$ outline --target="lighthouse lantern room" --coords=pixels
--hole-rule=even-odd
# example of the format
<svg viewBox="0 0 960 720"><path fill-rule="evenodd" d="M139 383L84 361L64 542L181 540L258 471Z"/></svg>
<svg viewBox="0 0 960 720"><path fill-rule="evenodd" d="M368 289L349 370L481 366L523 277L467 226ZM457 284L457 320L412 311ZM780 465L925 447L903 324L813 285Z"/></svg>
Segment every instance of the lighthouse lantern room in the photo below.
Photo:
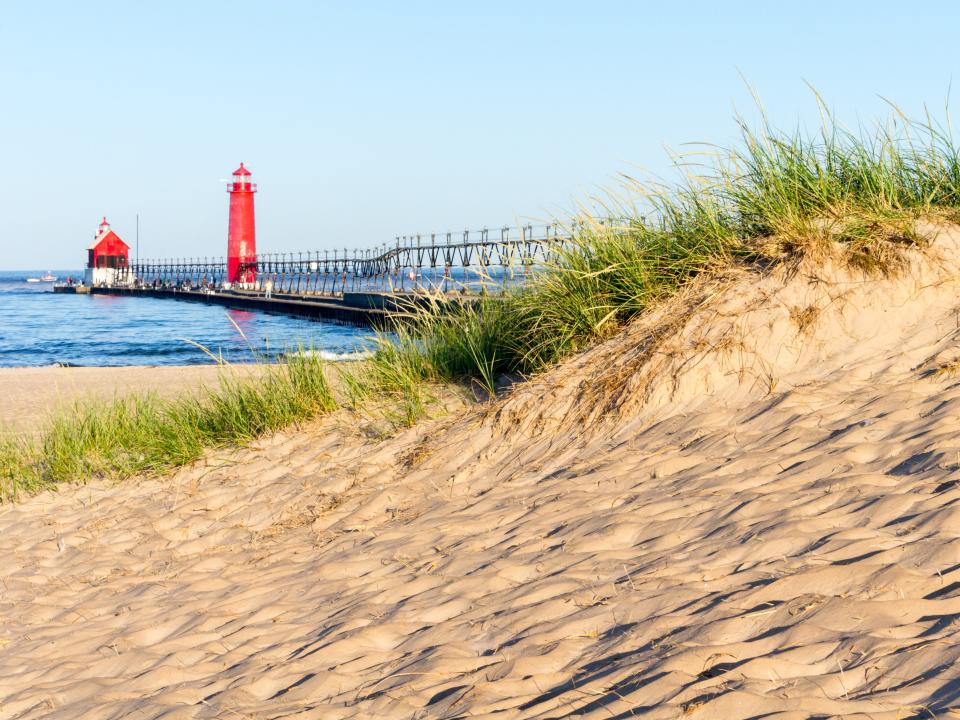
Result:
<svg viewBox="0 0 960 720"><path fill-rule="evenodd" d="M85 271L85 283L90 286L97 285L107 285L112 286L129 284L131 279L129 264L129 246L111 228L106 218L104 217L95 236L94 241L88 248L88 259Z"/></svg>
<svg viewBox="0 0 960 720"><path fill-rule="evenodd" d="M233 172L232 181L228 184L227 189L230 195L228 235L227 276L229 283L235 287L246 288L252 287L256 280L256 248L254 202L254 195L257 191L257 185L251 182L251 174L241 161L240 167Z"/></svg>

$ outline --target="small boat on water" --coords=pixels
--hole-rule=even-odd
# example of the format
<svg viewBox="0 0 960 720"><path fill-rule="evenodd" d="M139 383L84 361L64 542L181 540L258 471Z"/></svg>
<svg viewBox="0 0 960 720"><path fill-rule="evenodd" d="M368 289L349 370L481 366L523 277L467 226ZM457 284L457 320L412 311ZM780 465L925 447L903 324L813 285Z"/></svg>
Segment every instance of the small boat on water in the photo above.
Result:
<svg viewBox="0 0 960 720"><path fill-rule="evenodd" d="M25 281L29 283L48 282L55 282L57 279L57 277L52 275L49 271L47 273L38 278L28 277Z"/></svg>

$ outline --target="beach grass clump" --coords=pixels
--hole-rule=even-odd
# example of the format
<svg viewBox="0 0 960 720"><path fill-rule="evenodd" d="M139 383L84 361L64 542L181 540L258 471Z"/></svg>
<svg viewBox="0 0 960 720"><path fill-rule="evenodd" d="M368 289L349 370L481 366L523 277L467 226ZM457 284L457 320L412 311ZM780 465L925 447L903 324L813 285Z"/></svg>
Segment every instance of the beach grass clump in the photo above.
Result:
<svg viewBox="0 0 960 720"><path fill-rule="evenodd" d="M450 301L439 295L431 295L427 300L407 309L398 319L389 348L382 340L371 367L374 372L390 372L382 366L397 363L407 366L426 381L438 383L469 378L477 380L483 388L492 394L496 375L513 369L515 348L521 339L515 337L515 318L520 309L515 304L515 297L508 295L496 296L484 295L473 298L459 297Z"/></svg>
<svg viewBox="0 0 960 720"><path fill-rule="evenodd" d="M5 502L22 494L31 494L41 489L43 484L32 470L28 469L29 464L35 456L35 445L31 439L13 434L0 436L0 502Z"/></svg>
<svg viewBox="0 0 960 720"><path fill-rule="evenodd" d="M736 265L759 268L802 258L835 257L866 274L893 274L900 268L904 247L923 246L928 238L918 229L920 220L953 221L960 219L960 152L948 124L939 124L929 115L915 122L896 110L889 122L870 128L847 130L821 105L823 123L818 132L780 132L763 117L757 129L738 119L741 141L732 148L713 147L675 160L682 179L672 185L623 177L623 190L596 201L603 213L581 213L569 219L569 239L553 247L552 259L524 286L466 304L461 298L429 303L399 316L392 341L383 336L369 368L368 385L414 395L419 382L477 382L492 389L498 373L532 374L612 335L638 315L669 298L695 278ZM596 220L599 214L621 218L613 223Z"/></svg>
<svg viewBox="0 0 960 720"><path fill-rule="evenodd" d="M722 267L746 254L746 249L733 234L718 232L673 232L635 220L616 225L601 225L588 218L567 244L559 248L553 265L533 279L529 287L516 293L513 317L509 324L517 329L511 344L516 372L536 371L557 362L597 341L608 338L633 317L673 294L689 280L708 270Z"/></svg>
<svg viewBox="0 0 960 720"><path fill-rule="evenodd" d="M424 416L428 408L437 398L437 390L473 381L489 396L495 394L496 377L514 367L515 363L511 354L514 310L510 296L494 298L489 296L448 298L438 294L428 294L406 304L392 318L388 328L375 336L376 348L371 358L355 370L343 370L341 374L354 408L380 411L393 425L408 427Z"/></svg>
<svg viewBox="0 0 960 720"><path fill-rule="evenodd" d="M187 427L179 427L174 409L153 393L140 396L135 395L110 402L74 406L71 411L54 415L36 442L35 455L25 469L33 475L35 484L48 484L72 479L102 477L121 477L158 470L188 462L196 457L201 448L199 435Z"/></svg>
<svg viewBox="0 0 960 720"><path fill-rule="evenodd" d="M174 405L177 417L196 429L206 446L224 446L244 443L263 435L292 425L300 421L333 411L338 405L325 370L326 364L316 354L300 352L288 355L281 364L263 366L264 370L253 378L226 373L222 376L218 389L201 393L200 402L181 400Z"/></svg>
<svg viewBox="0 0 960 720"><path fill-rule="evenodd" d="M122 478L142 474L156 475L200 458L207 449L241 445L258 437L336 409L338 404L326 373L325 363L313 353L292 353L282 363L262 366L259 372L240 375L225 365L218 386L201 390L198 395L165 400L154 394L133 395L108 402L76 404L70 411L55 414L37 436L4 438L0 443L0 501L65 481L84 481L94 478Z"/></svg>

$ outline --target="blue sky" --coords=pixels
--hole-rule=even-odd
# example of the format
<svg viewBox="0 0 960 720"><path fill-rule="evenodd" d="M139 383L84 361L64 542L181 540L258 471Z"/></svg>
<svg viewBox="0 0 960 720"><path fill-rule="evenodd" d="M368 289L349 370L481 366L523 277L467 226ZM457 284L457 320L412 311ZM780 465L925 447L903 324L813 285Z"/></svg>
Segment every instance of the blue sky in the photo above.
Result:
<svg viewBox="0 0 960 720"><path fill-rule="evenodd" d="M960 4L871 2L519 2L218 2L60 2L0 0L0 203L5 269L78 267L102 214L132 242L136 212L141 214L141 257L223 255L226 240L227 196L220 181L243 159L257 180L258 246L262 252L376 245L401 234L482 227L562 213L599 189L616 185L617 173L667 172L667 149L682 150L686 142L730 143L735 137L734 112L756 115L745 80L757 89L772 120L783 127L817 123L810 82L845 123L868 122L889 113L881 95L916 113L926 104L942 111L960 56L955 50Z"/></svg>

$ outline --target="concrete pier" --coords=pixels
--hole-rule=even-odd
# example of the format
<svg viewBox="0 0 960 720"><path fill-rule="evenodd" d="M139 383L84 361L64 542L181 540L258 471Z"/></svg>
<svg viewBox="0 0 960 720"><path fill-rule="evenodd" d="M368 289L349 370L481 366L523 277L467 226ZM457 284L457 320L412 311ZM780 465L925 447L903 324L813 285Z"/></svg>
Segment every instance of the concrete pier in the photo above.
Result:
<svg viewBox="0 0 960 720"><path fill-rule="evenodd" d="M237 309L282 314L359 326L384 327L388 314L387 307L396 306L396 299L391 298L389 303L381 298L355 297L380 294L352 293L348 302L340 298L282 294L274 293L270 298L258 293L239 291L220 291L212 293L194 290L112 287L93 287L88 289L91 294L165 299L212 304ZM68 292L69 288L63 288L60 292Z"/></svg>

